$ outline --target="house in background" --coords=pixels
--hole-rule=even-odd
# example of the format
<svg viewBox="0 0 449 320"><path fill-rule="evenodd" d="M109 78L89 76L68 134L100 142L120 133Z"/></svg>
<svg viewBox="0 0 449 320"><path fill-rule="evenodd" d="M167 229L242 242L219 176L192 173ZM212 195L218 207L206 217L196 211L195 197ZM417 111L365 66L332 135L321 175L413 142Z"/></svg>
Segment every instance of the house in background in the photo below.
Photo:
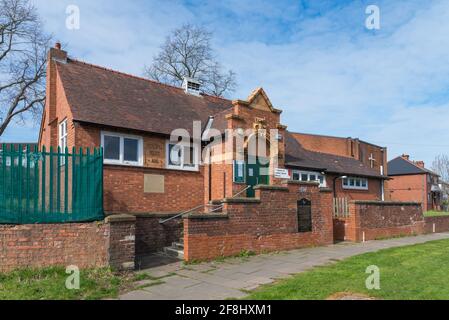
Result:
<svg viewBox="0 0 449 320"><path fill-rule="evenodd" d="M389 200L398 201L406 201L421 202L424 211L441 209L442 195L442 189L440 186L439 175L426 168L423 161L411 161L409 155L404 154L388 162L388 174L391 179L388 182L387 192Z"/></svg>
<svg viewBox="0 0 449 320"><path fill-rule="evenodd" d="M445 211L449 211L449 183L445 181L441 181L440 186L442 190L442 210Z"/></svg>
<svg viewBox="0 0 449 320"><path fill-rule="evenodd" d="M47 77L47 99L40 130L39 146L65 149L104 147L104 207L106 212L135 213L161 212L175 213L234 196L247 189L243 196L254 197L253 187L260 184L275 185L286 179L319 183L320 187L333 189L335 197L360 200L382 200L386 176L385 164L386 150L356 139L334 138L340 144L333 149L328 147L332 142L314 145L312 135L290 133L280 121L281 110L274 108L264 90L260 88L251 93L247 100L230 100L209 96L201 92L200 84L191 79L186 79L183 87L175 87L71 59L58 45L50 50ZM245 148L245 161L236 160L236 153L225 154L235 161L230 163L202 163L199 158L211 142L210 131L223 136L227 128L235 131L252 130L256 136L262 130L278 129L278 147L275 151L267 142L268 163L249 164L248 158L253 157ZM170 141L170 135L174 129L182 129L194 137L180 146ZM211 158L226 149L215 145L209 148ZM193 121L200 121L200 135L194 136ZM290 176L276 177L273 173L277 169L284 169Z"/></svg>

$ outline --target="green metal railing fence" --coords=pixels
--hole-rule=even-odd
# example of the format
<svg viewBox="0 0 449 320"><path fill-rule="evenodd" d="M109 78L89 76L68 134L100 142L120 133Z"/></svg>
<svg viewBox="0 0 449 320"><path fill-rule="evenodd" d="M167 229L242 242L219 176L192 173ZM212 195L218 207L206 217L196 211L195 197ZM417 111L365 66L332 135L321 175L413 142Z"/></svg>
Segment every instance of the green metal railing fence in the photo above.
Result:
<svg viewBox="0 0 449 320"><path fill-rule="evenodd" d="M48 153L44 146L41 151L37 151L28 146L17 146L3 144L0 154L0 224L64 223L101 220L104 216L103 207L103 158L102 149L94 149L91 154L89 147L84 151L80 148L77 154L75 147L70 154L68 149L63 150L50 148Z"/></svg>

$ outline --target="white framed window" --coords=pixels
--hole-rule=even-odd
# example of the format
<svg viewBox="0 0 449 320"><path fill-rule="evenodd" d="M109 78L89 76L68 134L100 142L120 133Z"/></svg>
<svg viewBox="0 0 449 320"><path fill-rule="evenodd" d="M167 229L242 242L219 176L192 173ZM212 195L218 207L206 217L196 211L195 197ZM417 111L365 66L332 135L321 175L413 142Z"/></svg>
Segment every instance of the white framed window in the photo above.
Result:
<svg viewBox="0 0 449 320"><path fill-rule="evenodd" d="M166 166L168 169L172 169L190 171L198 171L199 167L198 154L198 145L194 143L188 142L173 142L167 141L166 146Z"/></svg>
<svg viewBox="0 0 449 320"><path fill-rule="evenodd" d="M143 141L142 137L131 135L108 132L101 132L101 146L103 147L104 161L105 164L113 164L135 166L143 166Z"/></svg>
<svg viewBox="0 0 449 320"><path fill-rule="evenodd" d="M320 183L320 187L326 187L326 181L325 177L322 173L309 171L305 171L293 170L292 173L292 180L298 181L311 182L318 182Z"/></svg>
<svg viewBox="0 0 449 320"><path fill-rule="evenodd" d="M368 190L368 179L366 178L353 177L349 177L342 180L342 185L343 189L349 189L364 190Z"/></svg>
<svg viewBox="0 0 449 320"><path fill-rule="evenodd" d="M67 119L64 119L59 125L59 143L58 143L60 150L61 153L65 153L67 145L67 138L68 134L67 125ZM60 164L63 165L65 164L65 157L60 156Z"/></svg>
<svg viewBox="0 0 449 320"><path fill-rule="evenodd" d="M67 125L67 119L64 119L59 125L59 146L62 152L64 153L67 146L67 138L68 134Z"/></svg>

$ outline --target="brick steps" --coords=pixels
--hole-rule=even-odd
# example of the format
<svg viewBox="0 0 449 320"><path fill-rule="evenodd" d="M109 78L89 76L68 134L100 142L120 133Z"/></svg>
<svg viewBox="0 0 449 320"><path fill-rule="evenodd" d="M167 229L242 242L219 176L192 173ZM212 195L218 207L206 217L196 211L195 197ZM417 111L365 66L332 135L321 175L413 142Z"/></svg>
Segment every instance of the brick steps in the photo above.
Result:
<svg viewBox="0 0 449 320"><path fill-rule="evenodd" d="M171 246L163 248L163 253L168 256L178 258L182 260L184 259L184 245L183 240L181 240L177 242L173 242Z"/></svg>

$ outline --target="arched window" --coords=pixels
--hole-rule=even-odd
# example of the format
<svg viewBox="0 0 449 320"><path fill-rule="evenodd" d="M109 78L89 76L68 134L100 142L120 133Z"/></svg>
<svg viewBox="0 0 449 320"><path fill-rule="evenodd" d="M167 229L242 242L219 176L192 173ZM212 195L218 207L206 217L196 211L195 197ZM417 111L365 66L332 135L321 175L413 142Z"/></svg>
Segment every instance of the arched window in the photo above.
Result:
<svg viewBox="0 0 449 320"><path fill-rule="evenodd" d="M311 232L312 230L312 224L311 205L311 201L307 199L302 199L298 201L297 206L298 231L299 232Z"/></svg>

